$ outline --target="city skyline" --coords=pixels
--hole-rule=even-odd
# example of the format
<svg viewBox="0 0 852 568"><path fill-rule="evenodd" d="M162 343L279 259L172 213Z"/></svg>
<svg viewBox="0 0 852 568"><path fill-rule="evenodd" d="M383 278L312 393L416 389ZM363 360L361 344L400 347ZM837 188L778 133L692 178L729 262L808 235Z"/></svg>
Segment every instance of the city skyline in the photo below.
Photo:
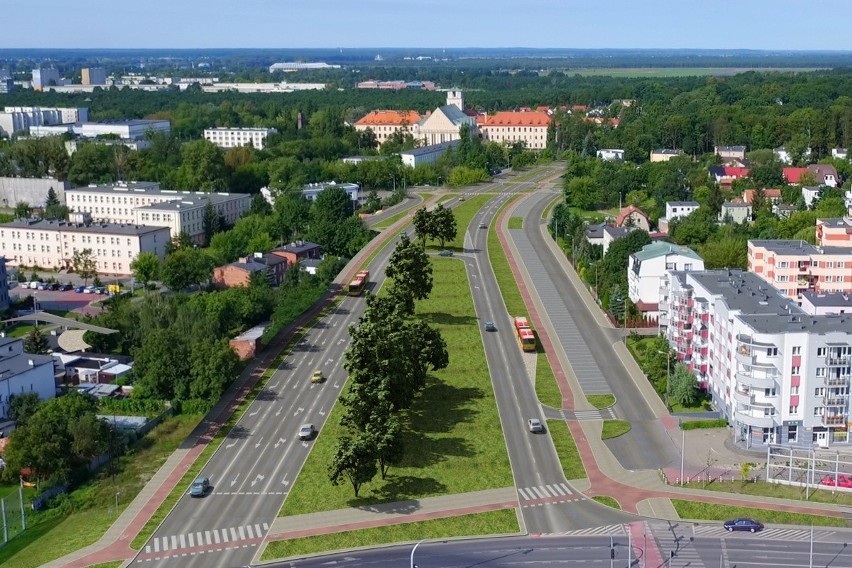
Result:
<svg viewBox="0 0 852 568"><path fill-rule="evenodd" d="M841 0L824 0L817 6L785 0L753 0L747 3L728 0L688 5L652 0L641 3L613 0L605 6L571 1L555 9L552 1L530 0L522 5L506 0L470 0L461 5L445 0L426 0L411 6L387 0L365 0L354 5L331 0L293 0L285 5L269 0L246 0L238 6L224 0L185 0L174 3L120 5L102 0L80 0L73 4L58 0L11 0L4 9L9 21L23 24L38 15L38 24L7 26L0 38L0 49L17 48L369 48L396 47L429 48L482 47L669 49L685 48L704 49L810 50L852 51L852 41L843 18L825 16L844 13L849 6ZM818 33L807 33L806 21L819 21Z"/></svg>

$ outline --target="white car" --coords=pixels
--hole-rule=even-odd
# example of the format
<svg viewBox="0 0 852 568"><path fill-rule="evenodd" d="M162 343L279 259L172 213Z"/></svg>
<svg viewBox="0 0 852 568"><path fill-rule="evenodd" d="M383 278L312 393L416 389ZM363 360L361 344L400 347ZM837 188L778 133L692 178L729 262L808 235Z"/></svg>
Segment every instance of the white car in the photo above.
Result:
<svg viewBox="0 0 852 568"><path fill-rule="evenodd" d="M528 421L528 428L531 433L543 433L545 430L543 425L541 421L537 418L530 418Z"/></svg>
<svg viewBox="0 0 852 568"><path fill-rule="evenodd" d="M299 440L311 440L314 436L316 432L313 424L303 424L299 430Z"/></svg>

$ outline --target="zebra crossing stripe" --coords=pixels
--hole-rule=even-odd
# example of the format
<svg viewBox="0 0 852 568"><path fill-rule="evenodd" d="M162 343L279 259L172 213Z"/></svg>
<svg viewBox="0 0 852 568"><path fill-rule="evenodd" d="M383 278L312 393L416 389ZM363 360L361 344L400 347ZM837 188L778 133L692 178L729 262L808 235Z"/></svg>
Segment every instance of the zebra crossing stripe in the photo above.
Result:
<svg viewBox="0 0 852 568"><path fill-rule="evenodd" d="M549 496L547 495L537 487L532 487L531 490L540 498L545 498Z"/></svg>
<svg viewBox="0 0 852 568"><path fill-rule="evenodd" d="M554 488L550 485L545 485L544 487L549 491L551 495L555 497L560 495L558 494Z"/></svg>
<svg viewBox="0 0 852 568"><path fill-rule="evenodd" d="M242 526L240 526L239 528L238 526L239 540L243 540L246 538L245 533L244 527Z"/></svg>
<svg viewBox="0 0 852 568"><path fill-rule="evenodd" d="M249 539L253 539L254 537L253 527L251 525L247 525L246 527L246 531Z"/></svg>
<svg viewBox="0 0 852 568"><path fill-rule="evenodd" d="M186 547L186 543L185 536L186 535L183 534L179 535L180 548L184 548Z"/></svg>
<svg viewBox="0 0 852 568"><path fill-rule="evenodd" d="M188 539L189 547L192 548L195 546L194 538L194 534L193 533L189 533L188 535Z"/></svg>
<svg viewBox="0 0 852 568"><path fill-rule="evenodd" d="M260 538L262 535L263 537L263 532L261 529L259 524L255 524L254 526L255 528L255 532L257 537Z"/></svg>
<svg viewBox="0 0 852 568"><path fill-rule="evenodd" d="M568 494L562 486L563 485L559 484L554 486L555 487L555 491L560 495L558 496L564 496Z"/></svg>
<svg viewBox="0 0 852 568"><path fill-rule="evenodd" d="M525 489L521 488L518 489L518 490L524 500L529 500L532 498L526 493Z"/></svg>
<svg viewBox="0 0 852 568"><path fill-rule="evenodd" d="M220 537L218 529L214 529L212 532L214 544L220 544Z"/></svg>
<svg viewBox="0 0 852 568"><path fill-rule="evenodd" d="M230 528L231 540L234 541L239 540L237 535L237 531L232 527Z"/></svg>

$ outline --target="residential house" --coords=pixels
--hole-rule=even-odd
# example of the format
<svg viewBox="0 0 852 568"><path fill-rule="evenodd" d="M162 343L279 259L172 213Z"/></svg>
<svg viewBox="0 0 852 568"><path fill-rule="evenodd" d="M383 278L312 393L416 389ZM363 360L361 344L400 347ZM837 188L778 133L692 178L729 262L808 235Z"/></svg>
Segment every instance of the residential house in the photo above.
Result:
<svg viewBox="0 0 852 568"><path fill-rule="evenodd" d="M816 242L818 246L824 247L828 246L849 248L852 255L852 215L851 217L816 219ZM849 268L852 269L852 263Z"/></svg>
<svg viewBox="0 0 852 568"><path fill-rule="evenodd" d="M781 146L774 149L773 152L777 161L781 162L783 164L792 165L795 157L787 150L785 146ZM810 159L811 155L811 148L806 148L802 153L801 159L806 160Z"/></svg>
<svg viewBox="0 0 852 568"><path fill-rule="evenodd" d="M723 160L736 159L740 160L745 159L746 147L744 146L715 146L714 151L716 155L720 156Z"/></svg>
<svg viewBox="0 0 852 568"><path fill-rule="evenodd" d="M657 241L644 246L641 250L631 255L628 261L628 283L629 297L646 319L659 317L658 309L661 280L667 271L672 270L690 271L695 270L704 271L704 260L696 253L687 247L683 247L664 241Z"/></svg>
<svg viewBox="0 0 852 568"><path fill-rule="evenodd" d="M236 262L214 268L213 273L213 283L222 288L229 288L239 286L248 287L254 274L262 274L271 286L278 286L283 282L288 265L288 261L281 256L270 253L254 253L253 257L242 257Z"/></svg>
<svg viewBox="0 0 852 568"><path fill-rule="evenodd" d="M808 168L792 167L785 167L782 171L783 176L786 182L791 185L797 185L800 183L800 179L802 175L809 171Z"/></svg>
<svg viewBox="0 0 852 568"><path fill-rule="evenodd" d="M805 204L809 209L812 208L816 200L821 196L822 190L821 186L802 186L801 190L803 199Z"/></svg>
<svg viewBox="0 0 852 568"><path fill-rule="evenodd" d="M842 160L848 159L849 154L848 153L848 149L844 148L832 148L832 157L836 159L844 159Z"/></svg>
<svg viewBox="0 0 852 568"><path fill-rule="evenodd" d="M791 299L798 300L800 294L808 289L820 292L852 292L852 248L836 246L816 246L800 240L748 240L748 269Z"/></svg>
<svg viewBox="0 0 852 568"><path fill-rule="evenodd" d="M719 219L720 222L731 222L739 224L750 220L752 211L750 205L740 200L735 200L722 203Z"/></svg>
<svg viewBox="0 0 852 568"><path fill-rule="evenodd" d="M718 183L722 185L731 185L735 180L747 178L751 170L747 168L727 166L712 166L708 168L710 176Z"/></svg>
<svg viewBox="0 0 852 568"><path fill-rule="evenodd" d="M658 227L661 233L668 234L670 221L688 216L700 207L699 203L694 201L671 201L666 203L666 215L658 220Z"/></svg>
<svg viewBox="0 0 852 568"><path fill-rule="evenodd" d="M780 189L775 189L765 188L763 191L765 200L773 204L782 200L782 193ZM752 206L756 191L755 189L747 189L743 191L742 199L746 203Z"/></svg>
<svg viewBox="0 0 852 568"><path fill-rule="evenodd" d="M41 355L26 353L23 346L23 338L0 337L0 422L10 421L11 417L10 410L11 398L16 395L28 393L36 393L42 401L56 396L56 388L53 358L48 355Z"/></svg>
<svg viewBox="0 0 852 568"><path fill-rule="evenodd" d="M271 250L271 254L279 256L287 260L289 268L295 265L302 260L307 259L322 259L322 247L318 244L306 241L296 241L286 245L281 246Z"/></svg>
<svg viewBox="0 0 852 568"><path fill-rule="evenodd" d="M818 185L824 185L830 187L837 187L840 185L838 173L833 165L827 164L810 164L807 168L814 176Z"/></svg>
<svg viewBox="0 0 852 568"><path fill-rule="evenodd" d="M419 113L412 111L382 110L376 110L369 113L357 121L354 126L357 132L363 132L369 129L374 133L379 144L383 144L400 130L403 134L409 134L414 135L413 131L415 126L422 117Z"/></svg>
<svg viewBox="0 0 852 568"><path fill-rule="evenodd" d="M666 162L670 160L675 157L683 155L683 151L678 149L656 149L651 151L650 156L650 162Z"/></svg>
<svg viewBox="0 0 852 568"><path fill-rule="evenodd" d="M615 227L634 227L650 233L650 221L648 215L643 211L634 205L630 205L621 209L616 218L615 223Z"/></svg>
<svg viewBox="0 0 852 568"><path fill-rule="evenodd" d="M798 211L798 207L794 205L781 203L774 203L772 206L772 212L780 219L784 219L790 217L794 213Z"/></svg>
<svg viewBox="0 0 852 568"><path fill-rule="evenodd" d="M630 232L638 229L635 227L616 227L608 225L604 225L602 232L602 240L603 254L605 255L608 251L609 247L614 241L623 237L630 233Z"/></svg>
<svg viewBox="0 0 852 568"><path fill-rule="evenodd" d="M602 149L596 152L597 157L605 161L624 161L624 149Z"/></svg>

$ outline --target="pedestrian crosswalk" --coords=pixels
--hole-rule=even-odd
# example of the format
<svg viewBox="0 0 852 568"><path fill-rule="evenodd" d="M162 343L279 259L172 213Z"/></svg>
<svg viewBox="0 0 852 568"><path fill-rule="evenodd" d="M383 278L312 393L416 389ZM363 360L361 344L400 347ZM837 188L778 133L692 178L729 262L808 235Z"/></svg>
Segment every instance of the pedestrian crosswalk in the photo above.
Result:
<svg viewBox="0 0 852 568"><path fill-rule="evenodd" d="M170 552L182 549L216 545L232 544L241 541L257 539L263 537L270 528L266 522L243 526L217 529L205 530L169 536L155 537L145 546L145 554Z"/></svg>
<svg viewBox="0 0 852 568"><path fill-rule="evenodd" d="M618 536L627 534L624 525L617 524L619 525L608 525L574 530L558 533L547 533L547 535L558 536Z"/></svg>
<svg viewBox="0 0 852 568"><path fill-rule="evenodd" d="M565 500L572 497L573 492L566 483L554 483L530 487L518 488L518 493L520 494L522 501L528 501L547 500L551 501L555 499ZM576 497L580 497L578 494Z"/></svg>
<svg viewBox="0 0 852 568"><path fill-rule="evenodd" d="M808 528L772 528L766 527L759 533L761 539L796 541L804 542L810 540L812 531ZM722 526L706 525L699 524L694 527L693 531L695 537L707 537L714 538L723 537L727 535L740 535L750 537L751 533L732 533L725 530ZM833 541L837 535L837 531L826 529L815 529L813 535L814 542L820 542Z"/></svg>
<svg viewBox="0 0 852 568"><path fill-rule="evenodd" d="M616 417L611 407L593 410L569 411L565 410L562 412L564 420L576 420L580 421L589 420L604 420L615 419Z"/></svg>

